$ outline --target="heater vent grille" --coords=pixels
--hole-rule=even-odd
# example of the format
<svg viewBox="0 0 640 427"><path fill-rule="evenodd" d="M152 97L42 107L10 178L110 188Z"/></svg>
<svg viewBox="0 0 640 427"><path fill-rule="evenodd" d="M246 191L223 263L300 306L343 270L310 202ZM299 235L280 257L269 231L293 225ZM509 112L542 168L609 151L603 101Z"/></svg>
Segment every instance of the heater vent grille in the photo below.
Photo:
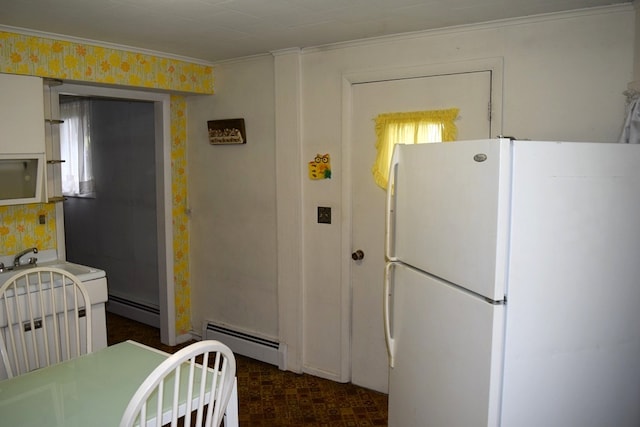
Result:
<svg viewBox="0 0 640 427"><path fill-rule="evenodd" d="M284 369L284 352L283 347L279 342L252 335L248 333L232 329L227 326L218 325L211 322L205 322L204 327L203 339L208 339L217 340L225 344L235 353L278 366L280 369Z"/></svg>

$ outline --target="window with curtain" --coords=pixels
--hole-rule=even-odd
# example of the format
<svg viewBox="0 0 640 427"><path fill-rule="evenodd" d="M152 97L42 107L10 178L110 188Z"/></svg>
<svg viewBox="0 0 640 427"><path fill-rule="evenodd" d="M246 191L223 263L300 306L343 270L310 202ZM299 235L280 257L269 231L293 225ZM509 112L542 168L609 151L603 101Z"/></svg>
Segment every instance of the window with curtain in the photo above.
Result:
<svg viewBox="0 0 640 427"><path fill-rule="evenodd" d="M63 195L81 197L94 197L94 180L92 166L91 139L90 132L91 127L90 112L90 100L74 100L60 103L60 118L65 122L60 125L60 140L61 158L65 160L61 167L62 191Z"/></svg>
<svg viewBox="0 0 640 427"><path fill-rule="evenodd" d="M390 163L395 144L412 144L442 142L455 141L457 134L457 128L454 122L458 115L459 109L453 107L452 109L411 112L391 113L380 114L375 118L376 144L377 156L372 171L376 184L386 190Z"/></svg>

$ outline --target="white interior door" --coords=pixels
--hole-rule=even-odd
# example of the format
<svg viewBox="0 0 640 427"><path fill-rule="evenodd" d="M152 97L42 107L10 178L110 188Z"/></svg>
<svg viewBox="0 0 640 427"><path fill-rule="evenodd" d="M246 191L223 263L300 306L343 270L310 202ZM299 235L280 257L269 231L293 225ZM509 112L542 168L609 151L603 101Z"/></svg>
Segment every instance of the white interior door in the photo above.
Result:
<svg viewBox="0 0 640 427"><path fill-rule="evenodd" d="M384 339L382 314L384 258L384 231L385 191L375 184L371 171L376 157L374 119L380 113L459 108L460 112L456 124L458 128L458 140L492 138L489 111L491 92L491 71L459 73L354 84L352 88L351 152L352 214L352 252L362 251L364 258L353 262L351 270L352 313L351 338L351 371L353 384L387 393L388 389L388 362Z"/></svg>

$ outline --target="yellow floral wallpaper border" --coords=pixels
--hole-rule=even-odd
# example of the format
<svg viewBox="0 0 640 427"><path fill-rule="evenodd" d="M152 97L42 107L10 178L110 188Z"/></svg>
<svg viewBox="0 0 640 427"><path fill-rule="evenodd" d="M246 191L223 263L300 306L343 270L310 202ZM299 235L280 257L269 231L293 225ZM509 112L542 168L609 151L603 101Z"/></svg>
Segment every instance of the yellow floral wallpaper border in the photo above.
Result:
<svg viewBox="0 0 640 427"><path fill-rule="evenodd" d="M102 83L206 94L213 94L213 67L116 49L0 31L0 72Z"/></svg>
<svg viewBox="0 0 640 427"><path fill-rule="evenodd" d="M185 334L190 330L190 311L189 242L187 210L187 185L186 162L186 102L183 96L171 96L171 136L172 140L171 155L172 183L172 202L174 269L176 317L176 330L178 335Z"/></svg>
<svg viewBox="0 0 640 427"><path fill-rule="evenodd" d="M0 31L0 72L119 85L158 89L173 92L212 94L214 81L212 67L114 49ZM189 234L186 213L187 187L186 164L186 102L183 96L171 95L172 189L175 306L177 335L187 334L191 327L190 319ZM33 204L32 205L0 207L0 255L11 255L25 247L36 246L41 249L53 249L57 248L56 237L55 204ZM37 220L40 214L46 215L46 225L39 225Z"/></svg>

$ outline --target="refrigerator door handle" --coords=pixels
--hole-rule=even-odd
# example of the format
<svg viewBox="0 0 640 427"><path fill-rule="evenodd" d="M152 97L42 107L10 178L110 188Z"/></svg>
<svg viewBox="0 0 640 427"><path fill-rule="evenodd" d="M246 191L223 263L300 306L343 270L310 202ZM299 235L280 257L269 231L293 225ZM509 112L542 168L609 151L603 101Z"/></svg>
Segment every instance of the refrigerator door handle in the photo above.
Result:
<svg viewBox="0 0 640 427"><path fill-rule="evenodd" d="M399 164L399 150L394 149L390 165L389 174L389 179L387 184L386 199L386 213L385 236L385 255L388 261L397 261L395 254L395 249L393 243L395 239L395 199L396 191L395 187L396 181L397 171Z"/></svg>
<svg viewBox="0 0 640 427"><path fill-rule="evenodd" d="M391 324L392 312L393 314L391 303L392 298L391 291L392 284L391 283L392 270L394 267L394 263L387 263L385 266L384 291L383 313L384 325L384 333L387 351L389 359L389 365L392 369L394 366L394 355L395 343L391 333L392 329Z"/></svg>

